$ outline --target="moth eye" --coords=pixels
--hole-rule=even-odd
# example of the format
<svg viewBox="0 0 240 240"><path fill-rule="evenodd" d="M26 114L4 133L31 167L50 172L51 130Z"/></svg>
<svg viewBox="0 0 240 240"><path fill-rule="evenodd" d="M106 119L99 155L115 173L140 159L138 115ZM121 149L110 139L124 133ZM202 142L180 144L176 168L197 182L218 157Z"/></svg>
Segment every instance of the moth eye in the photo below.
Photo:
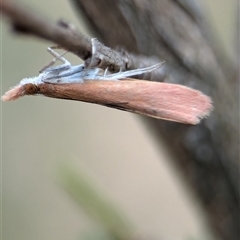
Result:
<svg viewBox="0 0 240 240"><path fill-rule="evenodd" d="M26 94L30 94L29 95L37 93L37 86L31 83L25 85L25 90Z"/></svg>

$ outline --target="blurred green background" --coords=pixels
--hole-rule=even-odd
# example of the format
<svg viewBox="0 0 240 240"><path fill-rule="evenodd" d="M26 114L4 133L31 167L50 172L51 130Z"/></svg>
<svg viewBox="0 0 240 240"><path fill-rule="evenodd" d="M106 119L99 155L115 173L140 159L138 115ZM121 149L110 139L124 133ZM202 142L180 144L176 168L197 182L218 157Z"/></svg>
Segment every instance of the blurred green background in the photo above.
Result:
<svg viewBox="0 0 240 240"><path fill-rule="evenodd" d="M207 225L196 200L181 181L180 173L172 166L168 160L171 156L165 151L164 147L159 145L137 115L90 104L38 97L25 97L15 102L1 103L2 115L1 121L2 189L2 236L4 240L15 239L33 240L48 239L83 239L84 234L100 230L99 224L86 214L63 189L56 179L58 169L62 162L68 162L83 172L105 197L109 199L127 216L139 235L165 239L212 239L208 231ZM6 19L1 19L1 90L2 94L12 86L16 85L22 78L36 76L41 68L52 59L45 49L54 44L30 37L19 36L12 33ZM212 27L223 48L227 49L229 56L234 57L236 46L237 1L212 0L206 2L206 10L212 23ZM37 12L42 13L51 21L62 19L72 23L80 30L88 35L93 36L75 16L68 1L47 1L21 0ZM80 64L79 59L71 54L66 57L74 64Z"/></svg>

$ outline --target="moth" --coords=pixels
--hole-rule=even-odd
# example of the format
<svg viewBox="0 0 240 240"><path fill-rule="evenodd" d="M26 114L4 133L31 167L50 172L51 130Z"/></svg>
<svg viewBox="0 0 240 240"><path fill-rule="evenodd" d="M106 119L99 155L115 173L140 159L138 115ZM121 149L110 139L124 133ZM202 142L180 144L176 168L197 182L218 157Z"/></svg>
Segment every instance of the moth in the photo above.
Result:
<svg viewBox="0 0 240 240"><path fill-rule="evenodd" d="M162 62L149 67L115 73L108 73L108 70L103 71L102 69L95 67L87 67L83 64L74 66L63 56L66 52L62 56L51 48L47 49L54 57L50 64L41 70L39 75L35 77L22 79L19 84L11 89L2 96L2 101L7 101L14 100L26 95L40 95L55 98L82 101L106 106L155 118L187 124L198 124L202 118L207 117L212 109L212 102L210 98L199 91L182 85L133 79L129 77L153 71L162 66ZM57 60L61 61L63 65L52 66Z"/></svg>

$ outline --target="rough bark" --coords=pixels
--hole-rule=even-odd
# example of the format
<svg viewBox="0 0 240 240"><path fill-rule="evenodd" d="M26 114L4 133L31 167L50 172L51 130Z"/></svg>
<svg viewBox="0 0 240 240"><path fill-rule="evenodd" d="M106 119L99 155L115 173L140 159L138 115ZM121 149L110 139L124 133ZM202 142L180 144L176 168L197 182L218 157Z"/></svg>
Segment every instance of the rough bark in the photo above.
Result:
<svg viewBox="0 0 240 240"><path fill-rule="evenodd" d="M191 86L204 92L213 98L214 110L210 117L197 126L189 126L150 119L144 119L159 138L163 138L168 148L176 157L174 161L180 168L183 175L200 200L207 214L210 224L221 240L240 240L239 229L239 157L238 96L237 66L225 57L224 53L219 50L218 45L211 36L208 25L205 21L204 12L198 1L178 0L154 0L150 1L136 0L127 1L123 0L100 0L96 1L72 0L74 4L78 14L84 14L89 25L92 29L96 37L110 47L123 46L129 51L138 54L143 54L147 56L155 56L166 61L166 66L168 74L164 81Z"/></svg>

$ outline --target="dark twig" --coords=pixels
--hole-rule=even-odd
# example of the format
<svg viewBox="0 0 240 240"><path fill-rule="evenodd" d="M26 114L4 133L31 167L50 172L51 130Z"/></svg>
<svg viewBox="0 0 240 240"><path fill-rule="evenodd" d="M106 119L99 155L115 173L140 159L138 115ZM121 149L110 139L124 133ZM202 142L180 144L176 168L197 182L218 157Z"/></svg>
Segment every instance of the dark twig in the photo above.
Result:
<svg viewBox="0 0 240 240"><path fill-rule="evenodd" d="M11 21L13 25L15 30L30 34L53 42L65 48L79 56L81 59L86 60L91 54L91 45L90 38L80 33L74 33L68 29L52 23L45 18L40 16L36 13L21 4L19 4L10 0L2 0L0 3L0 7L1 13L7 16Z"/></svg>
<svg viewBox="0 0 240 240"><path fill-rule="evenodd" d="M85 61L86 65L97 66L104 69L108 68L110 71L115 72L122 70L139 68L145 66L159 62L161 61L156 58L150 58L142 57L142 61L139 62L139 57L126 52L127 51L116 51L103 45L103 44L95 40L95 48L97 48L96 55L92 54L92 43L90 38L79 32L74 29L69 28L67 24L54 24L32 11L21 5L10 0L2 0L0 3L0 7L1 13L7 16L11 20L14 30L21 33L33 35L53 42L75 54ZM150 74L144 75L141 78L148 79L156 79L162 76L162 79L166 76L164 67Z"/></svg>

